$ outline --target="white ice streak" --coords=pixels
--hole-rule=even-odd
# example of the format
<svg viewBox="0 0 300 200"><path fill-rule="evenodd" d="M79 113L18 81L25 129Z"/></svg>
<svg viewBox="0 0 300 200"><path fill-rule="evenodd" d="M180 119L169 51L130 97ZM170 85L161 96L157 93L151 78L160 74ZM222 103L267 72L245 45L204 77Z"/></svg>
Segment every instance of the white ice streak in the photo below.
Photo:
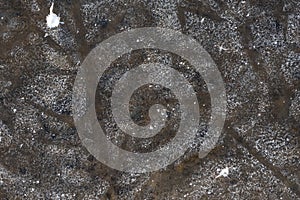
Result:
<svg viewBox="0 0 300 200"><path fill-rule="evenodd" d="M47 25L49 28L53 28L58 27L58 26L60 23L60 17L59 17L54 13L53 12L54 3L53 2L50 8L50 12L48 16L46 17Z"/></svg>

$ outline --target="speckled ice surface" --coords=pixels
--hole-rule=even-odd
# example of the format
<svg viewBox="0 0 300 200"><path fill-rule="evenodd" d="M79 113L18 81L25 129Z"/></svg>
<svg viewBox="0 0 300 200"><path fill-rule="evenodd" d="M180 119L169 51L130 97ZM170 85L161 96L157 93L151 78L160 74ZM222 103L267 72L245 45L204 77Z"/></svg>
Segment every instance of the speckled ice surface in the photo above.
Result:
<svg viewBox="0 0 300 200"><path fill-rule="evenodd" d="M300 199L299 183L300 89L300 3L296 0L232 0L220 1L216 0L116 1L95 1L89 0L55 1L54 12L65 23L50 29L45 20L52 2L48 0L0 0L0 199L258 199ZM192 73L187 73L196 89L200 98L203 124L195 141L185 155L166 168L155 172L143 174L126 173L111 169L95 159L81 143L72 119L71 107L72 89L78 68L89 52L103 40L122 31L145 26L156 26L177 30L196 39L212 57L222 75L226 87L228 111L224 129L216 147L203 159L198 158L197 149L206 130L205 123L209 117L210 102L207 87L199 75ZM106 128L108 138L121 147L130 150L139 151L152 150L156 148L153 144L162 145L167 141L168 137L159 138L137 142L123 136L111 120L111 113L107 112L112 83L118 79L124 67L130 67L150 61L163 63L164 65L189 67L189 63L168 52L149 50L142 50L122 57L113 64L99 84L96 100L96 109L100 123ZM134 106L140 103L139 95L145 94L146 88L142 88L132 99ZM132 116L141 124L149 119L143 119L139 116ZM174 130L170 126L165 132ZM151 97L143 96L151 102ZM164 98L164 92L158 98Z"/></svg>

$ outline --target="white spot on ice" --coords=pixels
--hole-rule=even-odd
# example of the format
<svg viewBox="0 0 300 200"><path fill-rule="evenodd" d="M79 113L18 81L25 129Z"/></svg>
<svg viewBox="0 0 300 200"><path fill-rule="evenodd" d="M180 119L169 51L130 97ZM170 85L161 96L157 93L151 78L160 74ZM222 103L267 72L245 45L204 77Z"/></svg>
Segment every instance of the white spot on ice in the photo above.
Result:
<svg viewBox="0 0 300 200"><path fill-rule="evenodd" d="M229 173L229 168L227 167L223 169L222 169L219 174L219 175L215 177L218 178L222 176L225 177L227 177Z"/></svg>
<svg viewBox="0 0 300 200"><path fill-rule="evenodd" d="M46 17L47 25L49 28L53 28L58 27L58 26L60 23L60 17L59 17L54 13L53 12L54 3L53 2L50 8L50 12L48 16Z"/></svg>

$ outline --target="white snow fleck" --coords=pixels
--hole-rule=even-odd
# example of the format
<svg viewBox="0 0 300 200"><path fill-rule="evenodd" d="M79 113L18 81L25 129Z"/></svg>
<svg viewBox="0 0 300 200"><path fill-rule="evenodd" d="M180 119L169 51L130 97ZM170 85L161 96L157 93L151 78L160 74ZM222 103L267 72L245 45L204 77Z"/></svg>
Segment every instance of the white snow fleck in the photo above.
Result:
<svg viewBox="0 0 300 200"><path fill-rule="evenodd" d="M219 174L219 175L215 177L218 178L222 176L225 177L227 177L229 173L229 168L227 167L223 169L222 169Z"/></svg>
<svg viewBox="0 0 300 200"><path fill-rule="evenodd" d="M47 25L49 28L53 28L58 27L58 26L60 23L60 17L59 17L54 13L53 12L54 3L53 2L50 8L50 12L48 16L46 17Z"/></svg>

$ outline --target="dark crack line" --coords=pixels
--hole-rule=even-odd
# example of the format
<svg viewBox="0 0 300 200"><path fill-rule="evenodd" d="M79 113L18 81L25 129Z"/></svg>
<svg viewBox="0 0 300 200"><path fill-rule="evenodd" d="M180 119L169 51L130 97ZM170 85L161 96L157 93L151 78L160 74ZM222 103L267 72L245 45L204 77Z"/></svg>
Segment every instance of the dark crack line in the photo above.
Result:
<svg viewBox="0 0 300 200"><path fill-rule="evenodd" d="M300 196L300 189L299 185L295 182L289 179L285 176L284 176L279 168L275 166L271 163L262 155L256 150L255 149L251 143L247 141L241 136L231 128L228 128L228 130L226 130L227 133L237 140L239 144L240 144L245 148L246 148L248 152L264 166L273 173L275 177L282 181L285 185L286 187L290 188L292 192L294 192L299 198Z"/></svg>
<svg viewBox="0 0 300 200"><path fill-rule="evenodd" d="M40 105L28 100L25 101L25 102L37 109L41 112L42 112L51 117L58 118L56 119L60 120L65 123L69 125L70 128L75 128L74 121L73 122L73 117L68 115L59 114L55 112Z"/></svg>
<svg viewBox="0 0 300 200"><path fill-rule="evenodd" d="M192 0L187 0L177 5L177 14L181 27L183 33L186 33L186 21L185 12L189 12L198 15L196 16L201 16L206 17L215 21L220 22L225 20L220 17L219 17L217 13L208 6L200 2ZM181 5L184 3L189 4L187 5Z"/></svg>
<svg viewBox="0 0 300 200"><path fill-rule="evenodd" d="M78 50L80 54L81 58L81 63L83 61L90 51L88 43L85 37L87 33L87 31L84 25L84 23L82 19L83 18L81 12L80 1L77 1L72 4L72 12L74 19L76 27L78 30L79 31L78 34L75 34L75 38L76 42L78 45Z"/></svg>
<svg viewBox="0 0 300 200"><path fill-rule="evenodd" d="M235 138L243 147L247 149L249 153L253 156L268 169L273 172L274 175L280 180L298 196L300 197L300 189L298 184L297 183L290 180L282 174L282 173L279 168L278 168L271 163L262 155L256 150L252 147L251 143L245 140L236 132L231 128L228 132L231 136ZM239 32L241 36L242 40L246 46L245 45L243 50L244 50L249 59L251 65L258 76L264 80L269 80L268 75L263 66L259 66L256 62L256 57L258 54L258 52L254 50L250 50L249 48L249 44L251 39L251 34L250 36L251 31L249 26L247 25L252 21L256 19L251 18L253 19L249 19L238 28ZM268 88L272 88L269 83L265 83L268 85ZM281 79L285 84L285 81Z"/></svg>
<svg viewBox="0 0 300 200"><path fill-rule="evenodd" d="M298 184L297 183L290 180L281 173L280 169L275 166L271 163L263 156L256 150L254 149L250 143L245 140L240 136L232 129L231 128L228 132L231 136L235 138L241 145L247 149L249 153L253 156L261 163L270 170L271 170L276 177L280 180L298 196L300 197L300 189ZM251 38L251 34L250 36L251 31L249 26L246 26L254 19L249 19L239 27L239 30L240 34L243 41L246 46L244 46L244 50L246 53L249 59L249 61L255 72L262 80L269 80L268 75L263 66L260 66L255 62L258 52L249 49L249 45ZM268 85L268 88L272 88L269 83L264 83ZM285 81L281 79L284 83Z"/></svg>
<svg viewBox="0 0 300 200"><path fill-rule="evenodd" d="M122 11L124 12L121 12L116 15L115 16L113 20L109 22L106 28L101 30L103 31L101 33L99 30L99 33L94 35L94 42L97 43L101 42L106 39L112 35L116 34L118 32L117 28L119 24L120 25L126 14L126 11Z"/></svg>
<svg viewBox="0 0 300 200"><path fill-rule="evenodd" d="M70 128L75 128L73 117L70 115L59 114L38 104L33 102L34 101L29 100L26 98L24 98L23 103L28 103L26 104L30 105L36 109L41 113L45 113L46 115L57 119L69 125ZM21 102L17 102L17 100L15 99L10 99L10 103L15 104L13 105L17 105ZM10 119L13 119L12 114L10 114Z"/></svg>
<svg viewBox="0 0 300 200"><path fill-rule="evenodd" d="M34 29L35 32L36 30L39 34L41 38L42 37L44 41L46 41L50 46L51 47L60 52L61 52L67 56L67 59L70 65L73 66L77 64L73 62L73 61L69 55L71 53L66 50L52 38L50 37L43 37L42 35L46 34L45 33L45 31L36 24L35 19L32 18L29 14L25 12L24 16L26 16L29 20L30 24ZM21 2L22 5L25 9L26 7L26 6L22 0ZM45 18L46 20L46 15Z"/></svg>
<svg viewBox="0 0 300 200"><path fill-rule="evenodd" d="M263 156L256 150L254 149L250 143L246 141L240 136L232 129L231 128L228 132L231 136L235 138L243 147L247 149L249 153L253 156L264 166L271 171L275 176L277 178L280 180L298 196L300 197L300 189L298 184L297 183L290 180L282 174L282 173L279 168L278 168L271 163ZM250 50L247 45L244 49L244 50L250 59L250 64L253 66L256 73L265 80L268 80L268 76L267 73L262 66L258 66L255 61L254 57L251 55L257 55L258 52L251 50ZM191 9L186 8L182 6L178 6L177 14L182 28L182 31L186 31L185 22L186 24L186 18L184 14L185 11L191 12L198 15L201 14L205 16L209 14L211 14L211 12L203 12L199 13L199 10L195 8ZM249 31L247 25L252 19L249 20L239 27L239 31L240 33L244 32L245 34L248 32L247 36L242 38L245 44L249 45L250 38ZM191 0L186 1L189 3L195 3ZM201 5L197 4L195 5L199 6ZM219 20L223 20L218 18L217 18Z"/></svg>

